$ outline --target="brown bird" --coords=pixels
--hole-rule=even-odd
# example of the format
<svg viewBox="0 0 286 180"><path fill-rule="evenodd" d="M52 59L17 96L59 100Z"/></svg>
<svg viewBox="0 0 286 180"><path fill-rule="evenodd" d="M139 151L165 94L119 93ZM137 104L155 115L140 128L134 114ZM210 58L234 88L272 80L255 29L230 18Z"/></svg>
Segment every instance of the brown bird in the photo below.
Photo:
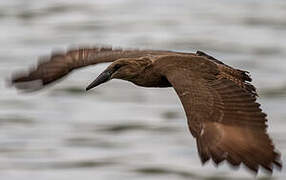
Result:
<svg viewBox="0 0 286 180"><path fill-rule="evenodd" d="M66 53L52 55L48 60L39 63L37 67L30 70L30 72L17 74L12 77L12 84L19 89L31 91L42 87L63 77L73 70L78 68L105 62L113 62L85 89L88 90L112 79L121 79L129 81L137 85L145 87L174 87L181 101L187 116L190 133L196 138L199 156L203 164L211 158L217 165L226 159L232 166L238 166L242 163L256 174L260 166L270 172L272 172L274 166L281 170L282 167L280 153L276 151L274 146L266 131L266 115L260 108L260 104L255 101L257 96L255 87L249 83L251 79L246 71L233 68L210 56L200 51L196 53L186 53L167 51L145 50L127 50L107 48L83 48L76 50L71 50Z"/></svg>

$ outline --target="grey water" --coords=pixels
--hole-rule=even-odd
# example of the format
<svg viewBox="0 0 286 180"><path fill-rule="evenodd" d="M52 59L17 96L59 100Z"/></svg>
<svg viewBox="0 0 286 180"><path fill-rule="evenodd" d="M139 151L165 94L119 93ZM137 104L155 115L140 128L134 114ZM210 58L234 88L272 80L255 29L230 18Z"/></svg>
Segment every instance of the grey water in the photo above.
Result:
<svg viewBox="0 0 286 180"><path fill-rule="evenodd" d="M286 147L286 57L286 0L238 0L234 1L224 0L164 0L160 1L148 0L83 0L79 1L73 0L0 0L0 7L0 140L0 180L56 180L101 179L105 180L118 179L154 180L163 179L200 179L204 180L219 179L252 179L256 177L243 167L233 170L225 163L217 168L211 163L202 166L198 156L195 142L188 130L185 116L180 102L173 89L140 88L124 81L114 80L86 93L85 88L108 64L102 64L82 69L73 73L64 80L36 93L24 94L6 86L6 81L13 72L35 65L39 56L48 55L53 51L64 51L71 46L96 45L111 45L116 47L133 48L164 49L191 52L202 50L232 66L250 71L260 96L258 100L262 105L263 110L268 114L268 131L274 142L282 154L282 161L285 162ZM272 176L262 171L258 174L257 179L286 179L285 167L281 172L275 170Z"/></svg>

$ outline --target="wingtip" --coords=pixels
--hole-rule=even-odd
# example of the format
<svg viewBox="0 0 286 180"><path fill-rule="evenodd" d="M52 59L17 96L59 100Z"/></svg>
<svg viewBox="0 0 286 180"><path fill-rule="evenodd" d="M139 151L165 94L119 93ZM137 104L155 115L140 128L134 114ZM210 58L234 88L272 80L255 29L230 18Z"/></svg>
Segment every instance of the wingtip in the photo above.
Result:
<svg viewBox="0 0 286 180"><path fill-rule="evenodd" d="M37 91L43 88L43 83L41 79L36 79L38 80L26 81L15 81L11 80L13 81L8 82L8 86L13 87L14 87L18 90L22 91L23 92L32 92Z"/></svg>

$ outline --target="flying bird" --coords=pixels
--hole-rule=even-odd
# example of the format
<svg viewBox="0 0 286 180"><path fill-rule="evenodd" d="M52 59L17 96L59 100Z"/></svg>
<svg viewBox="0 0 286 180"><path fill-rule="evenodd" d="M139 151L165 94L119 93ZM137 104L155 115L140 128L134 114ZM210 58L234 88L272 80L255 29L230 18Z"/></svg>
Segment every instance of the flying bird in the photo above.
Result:
<svg viewBox="0 0 286 180"><path fill-rule="evenodd" d="M26 91L32 91L40 89L51 83L60 79L76 69L90 65L106 62L112 62L85 90L89 90L112 79L120 79L129 81L139 86L148 87L173 87L180 99L185 111L190 132L196 140L198 151L202 164L212 159L214 163L218 165L224 160L228 161L231 165L236 166L243 164L251 170L256 173L260 167L272 173L274 167L282 168L280 154L275 148L269 136L266 131L266 114L261 111L260 104L256 102L257 93L255 87L250 84L251 79L247 71L236 69L231 67L203 52L199 51L195 53L188 53L169 51L145 50L129 50L106 48L95 48L83 48L71 50L64 53L53 54L52 56L39 62L37 66L32 68L28 71L14 74L11 79L12 85L19 89Z"/></svg>

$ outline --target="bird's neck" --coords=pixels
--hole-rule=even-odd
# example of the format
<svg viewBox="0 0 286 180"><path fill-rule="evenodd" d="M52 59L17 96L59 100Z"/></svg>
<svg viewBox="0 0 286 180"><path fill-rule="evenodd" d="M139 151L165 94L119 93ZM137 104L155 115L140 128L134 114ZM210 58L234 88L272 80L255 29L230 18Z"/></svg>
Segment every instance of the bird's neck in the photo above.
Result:
<svg viewBox="0 0 286 180"><path fill-rule="evenodd" d="M171 87L171 85L168 80L157 71L156 70L154 67L151 67L146 69L135 78L131 80L130 81L139 86L146 87Z"/></svg>

